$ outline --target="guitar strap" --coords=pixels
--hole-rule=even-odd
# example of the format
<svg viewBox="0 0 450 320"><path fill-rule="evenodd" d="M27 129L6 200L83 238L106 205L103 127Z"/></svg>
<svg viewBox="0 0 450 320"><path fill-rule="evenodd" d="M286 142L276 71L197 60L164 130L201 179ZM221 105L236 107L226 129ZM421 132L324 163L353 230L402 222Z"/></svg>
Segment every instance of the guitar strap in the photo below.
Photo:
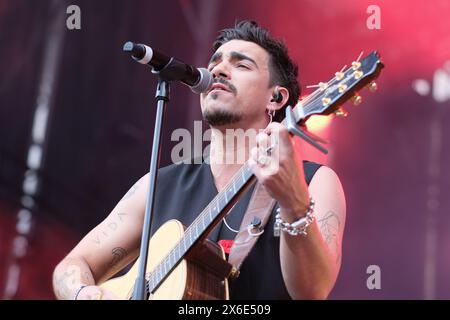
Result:
<svg viewBox="0 0 450 320"><path fill-rule="evenodd" d="M276 202L268 193L264 186L259 183L257 183L255 187L247 209L242 220L239 232L235 238L234 242L230 250L228 261L233 267L231 275L232 278L237 278L239 275L239 270L243 262L248 255L258 239L260 235L264 232L264 228L269 219ZM259 226L255 225L255 222L260 222Z"/></svg>

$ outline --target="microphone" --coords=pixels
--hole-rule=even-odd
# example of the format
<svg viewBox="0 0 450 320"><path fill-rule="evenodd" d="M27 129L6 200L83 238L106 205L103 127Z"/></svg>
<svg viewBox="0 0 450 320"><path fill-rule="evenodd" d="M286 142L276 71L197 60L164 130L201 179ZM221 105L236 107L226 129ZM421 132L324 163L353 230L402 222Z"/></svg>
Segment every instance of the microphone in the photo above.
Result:
<svg viewBox="0 0 450 320"><path fill-rule="evenodd" d="M172 57L167 56L154 50L150 47L142 44L136 44L132 42L126 42L123 47L123 51L126 52L131 53L133 59L142 64L146 64L152 67L154 73L164 70L164 79L170 81L179 81L191 87L191 90L195 93L200 94L209 90L213 83L213 76L206 68L196 68Z"/></svg>

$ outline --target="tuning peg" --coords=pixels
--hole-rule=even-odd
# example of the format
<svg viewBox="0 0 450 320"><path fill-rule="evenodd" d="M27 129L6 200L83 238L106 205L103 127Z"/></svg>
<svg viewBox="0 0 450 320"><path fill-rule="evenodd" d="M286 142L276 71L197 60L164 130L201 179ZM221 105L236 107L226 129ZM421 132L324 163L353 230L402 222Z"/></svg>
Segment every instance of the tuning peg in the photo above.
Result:
<svg viewBox="0 0 450 320"><path fill-rule="evenodd" d="M363 76L363 72L360 70L358 70L354 72L354 79L358 80L359 79Z"/></svg>
<svg viewBox="0 0 450 320"><path fill-rule="evenodd" d="M348 112L343 108L342 107L340 108L334 112L336 116L341 117L346 117L348 116Z"/></svg>
<svg viewBox="0 0 450 320"><path fill-rule="evenodd" d="M353 61L355 62L352 62L352 69L354 70L358 70L361 66L361 62L357 61Z"/></svg>
<svg viewBox="0 0 450 320"><path fill-rule="evenodd" d="M348 86L346 84L342 83L338 85L338 89L339 93L343 93L347 90Z"/></svg>
<svg viewBox="0 0 450 320"><path fill-rule="evenodd" d="M327 97L323 97L325 98L322 98L322 105L326 107L327 106L331 103L331 99Z"/></svg>
<svg viewBox="0 0 450 320"><path fill-rule="evenodd" d="M346 64L341 70L335 73L335 78L339 81L340 81L344 78L345 74L344 71L347 66Z"/></svg>
<svg viewBox="0 0 450 320"><path fill-rule="evenodd" d="M341 71L335 73L335 78L339 81L343 79L344 77L344 73Z"/></svg>
<svg viewBox="0 0 450 320"><path fill-rule="evenodd" d="M327 89L329 85L327 84L329 83L319 82L319 84L315 85L309 85L305 87L308 88L319 88L321 92L322 91L323 91Z"/></svg>
<svg viewBox="0 0 450 320"><path fill-rule="evenodd" d="M361 104L362 100L362 97L360 95L356 94L351 98L352 103L356 106Z"/></svg>
<svg viewBox="0 0 450 320"><path fill-rule="evenodd" d="M378 88L378 87L377 83L373 81L374 82L370 82L367 86L367 88L370 90L368 91L375 92Z"/></svg>

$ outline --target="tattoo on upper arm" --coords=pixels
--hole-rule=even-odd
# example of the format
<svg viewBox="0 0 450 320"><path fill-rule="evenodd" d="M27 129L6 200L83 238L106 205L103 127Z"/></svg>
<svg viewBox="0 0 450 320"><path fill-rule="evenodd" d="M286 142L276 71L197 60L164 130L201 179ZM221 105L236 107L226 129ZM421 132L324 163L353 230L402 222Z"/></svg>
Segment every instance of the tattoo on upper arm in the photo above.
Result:
<svg viewBox="0 0 450 320"><path fill-rule="evenodd" d="M108 238L113 232L117 230L119 226L124 220L124 216L128 215L126 214L128 213L119 212L114 220L107 224L107 228L97 233L92 241L98 245L102 244L101 243L101 239Z"/></svg>
<svg viewBox="0 0 450 320"><path fill-rule="evenodd" d="M325 241L329 247L333 250L336 255L336 264L340 261L339 239L340 219L336 213L332 211L328 211L323 218L321 218L318 222L322 236L323 236Z"/></svg>
<svg viewBox="0 0 450 320"><path fill-rule="evenodd" d="M110 262L109 267L113 267L117 265L120 261L126 257L128 253L125 249L120 247L117 247L112 250L113 258L114 259Z"/></svg>

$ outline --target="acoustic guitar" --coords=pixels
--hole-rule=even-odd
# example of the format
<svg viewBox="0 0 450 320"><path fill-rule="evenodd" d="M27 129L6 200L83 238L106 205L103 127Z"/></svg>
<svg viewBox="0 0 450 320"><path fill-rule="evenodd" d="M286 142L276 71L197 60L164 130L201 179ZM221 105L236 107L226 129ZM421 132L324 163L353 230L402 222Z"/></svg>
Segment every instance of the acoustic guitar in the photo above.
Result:
<svg viewBox="0 0 450 320"><path fill-rule="evenodd" d="M150 255L147 262L146 289L148 299L180 300L185 299L229 299L228 284L228 278L233 275L235 269L226 261L223 249L219 246L206 238L213 229L225 216L256 179L246 162L221 192L214 198L189 227L185 227L178 220L171 220L162 225L152 237L149 246ZM327 115L334 113L339 116L346 116L347 112L339 107L349 99L358 105L361 101L361 97L356 93L366 85L372 91L376 90L376 85L373 81L378 76L383 66L379 54L375 51L362 60L358 59L348 68L335 73L334 77L326 83L319 83L316 90L300 102L292 111L296 122L302 125L312 114ZM99 285L122 299L131 299L138 274L139 258L125 275L108 280Z"/></svg>

